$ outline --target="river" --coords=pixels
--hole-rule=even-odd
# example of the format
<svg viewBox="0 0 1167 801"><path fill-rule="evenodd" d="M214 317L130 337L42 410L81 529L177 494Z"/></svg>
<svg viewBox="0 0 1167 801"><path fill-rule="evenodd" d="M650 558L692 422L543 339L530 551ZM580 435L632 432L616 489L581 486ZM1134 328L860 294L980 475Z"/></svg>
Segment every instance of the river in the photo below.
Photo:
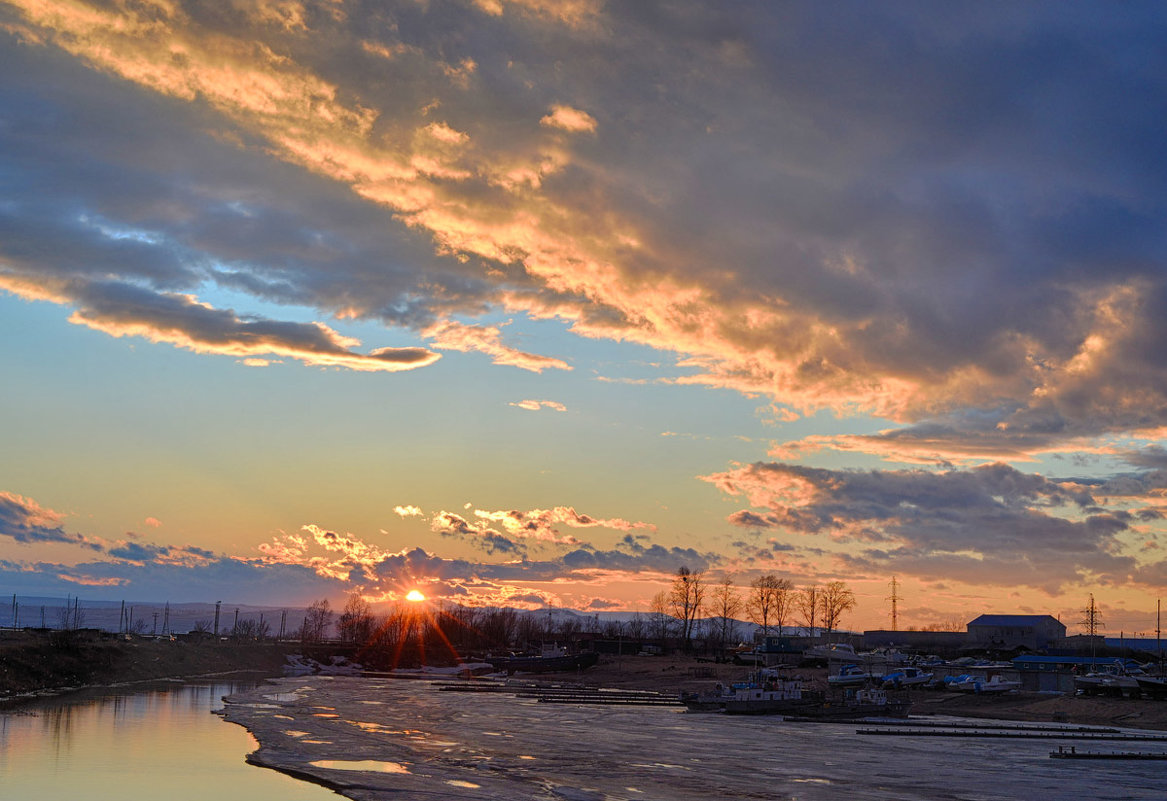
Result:
<svg viewBox="0 0 1167 801"><path fill-rule="evenodd" d="M427 682L311 677L277 680L276 684L217 682L135 691L95 691L0 712L0 801L322 801L338 797L323 787L244 762L263 743L257 756L267 764L326 782L359 799L463 799L573 801L686 801L747 798L863 801L998 801L1043 798L1162 800L1167 767L1165 762L1087 762L1049 759L1056 742L858 736L855 726L787 723L775 718L734 718L662 708L558 705L504 696L442 692ZM1162 743L1091 743L1102 750L1163 750ZM234 697L225 714L256 732L259 742L246 729L219 716L225 694Z"/></svg>
<svg viewBox="0 0 1167 801"><path fill-rule="evenodd" d="M546 703L513 695L449 692L430 682L318 677L288 678L232 697L225 713L254 732L263 747L255 757L269 765L312 775L363 801L395 799L587 801L709 801L713 799L797 799L801 801L1006 801L1051 798L1163 801L1167 767L1163 761L1097 761L1050 759L1058 745L1108 751L1165 751L1167 742L1090 742L1058 740L860 735L857 724L791 723L779 718L690 713L679 708Z"/></svg>
<svg viewBox="0 0 1167 801"><path fill-rule="evenodd" d="M221 697L253 687L255 682L216 682L211 683L169 684L146 690L93 690L0 711L0 800L5 801L209 801L323 801L339 797L325 788L244 763L245 756L258 746L247 730L227 722L211 711L222 707Z"/></svg>

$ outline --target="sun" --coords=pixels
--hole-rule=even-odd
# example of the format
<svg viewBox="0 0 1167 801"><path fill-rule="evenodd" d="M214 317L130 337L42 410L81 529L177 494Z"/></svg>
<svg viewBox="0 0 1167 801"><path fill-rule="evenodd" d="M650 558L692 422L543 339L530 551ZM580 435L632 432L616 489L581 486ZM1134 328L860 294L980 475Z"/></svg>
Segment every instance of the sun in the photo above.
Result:
<svg viewBox="0 0 1167 801"><path fill-rule="evenodd" d="M407 601L416 602L426 601L426 597L418 589L413 589L408 592L405 597Z"/></svg>

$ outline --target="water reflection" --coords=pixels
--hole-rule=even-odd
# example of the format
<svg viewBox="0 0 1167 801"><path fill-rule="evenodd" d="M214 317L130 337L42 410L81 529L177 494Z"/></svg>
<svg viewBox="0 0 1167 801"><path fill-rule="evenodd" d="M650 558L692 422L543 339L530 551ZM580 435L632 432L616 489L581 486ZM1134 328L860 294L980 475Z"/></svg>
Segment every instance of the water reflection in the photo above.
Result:
<svg viewBox="0 0 1167 801"><path fill-rule="evenodd" d="M176 801L203 801L211 794L218 801L321 801L338 797L326 789L248 765L243 758L258 745L245 730L210 713L222 707L221 696L251 688L255 683L218 682L202 684L173 684L143 692L96 691L0 712L0 797L7 799L122 801L126 799L166 798Z"/></svg>

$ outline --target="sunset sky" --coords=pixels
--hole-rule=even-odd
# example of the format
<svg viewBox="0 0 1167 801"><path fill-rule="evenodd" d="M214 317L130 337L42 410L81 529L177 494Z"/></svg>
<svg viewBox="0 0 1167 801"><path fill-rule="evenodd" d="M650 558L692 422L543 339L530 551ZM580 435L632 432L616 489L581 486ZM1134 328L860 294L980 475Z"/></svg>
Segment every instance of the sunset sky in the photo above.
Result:
<svg viewBox="0 0 1167 801"><path fill-rule="evenodd" d="M577 0L220 0L0 0L0 594L296 605L357 590L372 600L397 600L412 588L444 601L642 611L680 565L745 584L765 572L805 585L843 579L858 596L845 628L888 628L891 577L899 581L901 628L965 620L985 612L1057 614L1073 633L1093 592L1107 633L1154 633L1156 602L1167 584L1167 48L1167 13L1161 3L674 2Z"/></svg>

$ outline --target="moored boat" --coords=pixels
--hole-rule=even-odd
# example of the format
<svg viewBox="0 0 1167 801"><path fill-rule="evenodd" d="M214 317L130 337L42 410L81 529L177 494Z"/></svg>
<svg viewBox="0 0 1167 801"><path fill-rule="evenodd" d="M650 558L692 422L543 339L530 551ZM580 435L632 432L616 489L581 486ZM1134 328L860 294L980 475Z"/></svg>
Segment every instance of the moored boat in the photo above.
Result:
<svg viewBox="0 0 1167 801"><path fill-rule="evenodd" d="M682 693L681 702L691 711L701 712L712 711L723 711L729 714L789 714L801 709L821 702L821 694L802 690L802 679L783 675L774 669L763 669L751 674L748 681L725 686L719 684L711 691L696 693Z"/></svg>
<svg viewBox="0 0 1167 801"><path fill-rule="evenodd" d="M867 718L907 718L912 705L909 699L901 697L890 697L885 690L876 688L864 688L857 690L848 690L842 698L834 698L808 707L789 716L796 720L835 721L846 721Z"/></svg>

